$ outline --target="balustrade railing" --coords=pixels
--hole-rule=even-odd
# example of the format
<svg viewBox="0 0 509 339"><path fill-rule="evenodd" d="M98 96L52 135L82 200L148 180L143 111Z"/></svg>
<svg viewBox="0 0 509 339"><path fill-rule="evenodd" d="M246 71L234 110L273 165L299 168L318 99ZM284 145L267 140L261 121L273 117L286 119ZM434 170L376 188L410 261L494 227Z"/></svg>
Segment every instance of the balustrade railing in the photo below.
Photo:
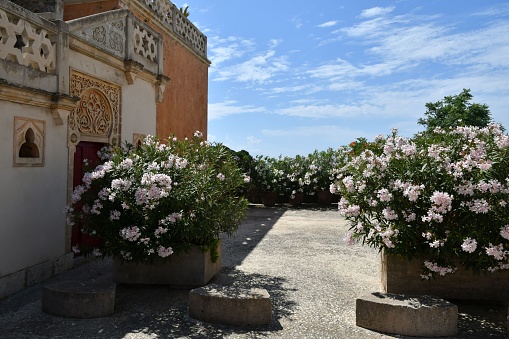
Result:
<svg viewBox="0 0 509 339"><path fill-rule="evenodd" d="M207 57L207 37L197 28L192 23L175 5L168 0L139 0L140 2L145 4L165 26L169 27L174 33L186 42L189 46L203 57Z"/></svg>
<svg viewBox="0 0 509 339"><path fill-rule="evenodd" d="M7 2L0 2L0 59L7 60L41 71L48 73L54 73L56 68L56 40L58 29L56 25L48 21L44 20L32 13L22 10L21 8Z"/></svg>

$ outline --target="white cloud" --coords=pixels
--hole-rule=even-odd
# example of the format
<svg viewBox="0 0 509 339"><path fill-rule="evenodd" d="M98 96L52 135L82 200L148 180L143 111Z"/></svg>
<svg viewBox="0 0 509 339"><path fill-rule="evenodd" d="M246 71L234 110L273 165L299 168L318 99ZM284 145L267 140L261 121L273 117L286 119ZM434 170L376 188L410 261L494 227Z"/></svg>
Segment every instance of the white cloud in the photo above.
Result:
<svg viewBox="0 0 509 339"><path fill-rule="evenodd" d="M372 8L366 9L361 12L360 17L363 18L369 18L377 16L382 16L392 12L394 9L394 7L374 7Z"/></svg>
<svg viewBox="0 0 509 339"><path fill-rule="evenodd" d="M221 103L209 103L208 108L208 119L211 120L220 119L232 115L251 113L260 112L264 112L265 108L261 107L257 107L249 105L235 105L238 103L235 101L226 101Z"/></svg>
<svg viewBox="0 0 509 339"><path fill-rule="evenodd" d="M253 136L249 136L245 139L247 140L248 144L252 145L253 144L258 144L263 140L258 138L257 138Z"/></svg>
<svg viewBox="0 0 509 339"><path fill-rule="evenodd" d="M263 55L257 55L248 60L241 63L223 67L217 71L217 76L212 80L219 81L223 81L230 80L240 82L254 82L263 83L279 73L288 70L288 62L286 57L275 57L275 51L269 50Z"/></svg>
<svg viewBox="0 0 509 339"><path fill-rule="evenodd" d="M233 59L241 57L248 52L253 50L254 44L251 40L231 36L227 38L220 38L216 36L208 39L208 51L209 53L208 57L212 63L212 67L216 67L220 64Z"/></svg>
<svg viewBox="0 0 509 339"><path fill-rule="evenodd" d="M322 28L330 27L334 26L339 22L337 21L329 21L324 23L323 23L317 26L317 27Z"/></svg>

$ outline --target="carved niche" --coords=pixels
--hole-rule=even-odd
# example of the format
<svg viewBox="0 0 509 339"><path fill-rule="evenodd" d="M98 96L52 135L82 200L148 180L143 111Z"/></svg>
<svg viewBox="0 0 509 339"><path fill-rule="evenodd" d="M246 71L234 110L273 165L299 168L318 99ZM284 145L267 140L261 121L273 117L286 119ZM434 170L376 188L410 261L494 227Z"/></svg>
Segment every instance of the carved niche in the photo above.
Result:
<svg viewBox="0 0 509 339"><path fill-rule="evenodd" d="M70 95L75 96L80 98L77 107L71 111L69 118L69 136L71 144L77 144L80 140L107 143L115 146L120 141L120 86L103 81L73 70L71 73L70 86Z"/></svg>
<svg viewBox="0 0 509 339"><path fill-rule="evenodd" d="M14 117L14 141L13 158L14 166L26 166L30 167L35 166L44 166L45 142L45 121L21 117Z"/></svg>

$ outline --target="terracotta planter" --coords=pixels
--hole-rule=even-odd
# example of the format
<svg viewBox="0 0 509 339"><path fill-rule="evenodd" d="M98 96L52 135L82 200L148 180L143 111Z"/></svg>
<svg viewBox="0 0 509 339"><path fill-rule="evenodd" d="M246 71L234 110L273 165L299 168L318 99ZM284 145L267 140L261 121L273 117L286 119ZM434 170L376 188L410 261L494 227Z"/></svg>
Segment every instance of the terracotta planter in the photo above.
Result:
<svg viewBox="0 0 509 339"><path fill-rule="evenodd" d="M316 192L318 204L324 206L332 204L333 194L329 191L323 190L325 191L318 191Z"/></svg>
<svg viewBox="0 0 509 339"><path fill-rule="evenodd" d="M277 202L278 194L275 192L264 192L261 194L263 205L270 207L275 206L276 202Z"/></svg>
<svg viewBox="0 0 509 339"><path fill-rule="evenodd" d="M218 248L219 257L216 262L212 262L210 251L202 252L198 247L192 248L189 252L170 256L171 260L153 264L132 263L116 258L113 259L113 281L117 283L136 284L161 284L179 287L196 287L206 285L219 271L221 267L222 244L219 241Z"/></svg>
<svg viewBox="0 0 509 339"><path fill-rule="evenodd" d="M491 273L476 275L459 267L455 273L440 276L435 279L426 280L420 279L421 267L426 259L408 261L407 259L399 257L391 256L382 253L381 258L381 282L383 290L388 293L401 294L426 295L431 295L446 299L495 300L509 300L509 271L505 270Z"/></svg>
<svg viewBox="0 0 509 339"><path fill-rule="evenodd" d="M293 195L293 199L291 195L288 202L293 206L298 206L302 204L304 199L304 193L302 192L297 192Z"/></svg>

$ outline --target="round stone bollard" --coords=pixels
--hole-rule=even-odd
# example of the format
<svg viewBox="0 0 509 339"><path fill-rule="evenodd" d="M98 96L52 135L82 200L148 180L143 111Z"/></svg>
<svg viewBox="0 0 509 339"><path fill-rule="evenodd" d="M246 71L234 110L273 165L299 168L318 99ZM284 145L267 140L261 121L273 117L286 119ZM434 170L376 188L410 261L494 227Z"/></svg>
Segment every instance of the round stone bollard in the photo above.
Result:
<svg viewBox="0 0 509 339"><path fill-rule="evenodd" d="M48 285L43 288L42 297L42 311L52 315L70 318L95 318L111 316L114 311L116 284L110 281L98 281L86 282L67 280Z"/></svg>

